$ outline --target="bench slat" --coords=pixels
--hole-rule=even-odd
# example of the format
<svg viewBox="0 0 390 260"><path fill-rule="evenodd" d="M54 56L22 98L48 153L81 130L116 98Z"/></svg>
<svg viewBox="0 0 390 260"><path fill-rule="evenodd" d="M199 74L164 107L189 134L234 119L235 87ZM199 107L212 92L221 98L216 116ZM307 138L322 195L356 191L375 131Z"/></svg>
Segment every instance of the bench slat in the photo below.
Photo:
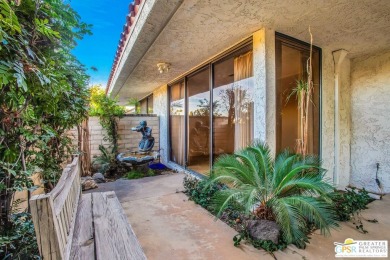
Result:
<svg viewBox="0 0 390 260"><path fill-rule="evenodd" d="M95 259L94 246L94 233L92 219L92 198L91 194L83 194L79 201L79 205L78 206L73 238L70 259L74 260Z"/></svg>
<svg viewBox="0 0 390 260"><path fill-rule="evenodd" d="M118 259L125 260L144 260L146 257L132 229L125 216L122 208L114 192L105 192L103 193L92 193L93 216L95 232L95 237L96 259L101 260L111 259L114 260Z"/></svg>

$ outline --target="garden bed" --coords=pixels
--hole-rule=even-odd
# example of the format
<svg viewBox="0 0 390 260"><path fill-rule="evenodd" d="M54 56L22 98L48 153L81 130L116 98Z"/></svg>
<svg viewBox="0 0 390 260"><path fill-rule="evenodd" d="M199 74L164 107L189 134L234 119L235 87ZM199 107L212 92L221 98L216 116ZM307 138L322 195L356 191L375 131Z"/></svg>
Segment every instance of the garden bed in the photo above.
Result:
<svg viewBox="0 0 390 260"><path fill-rule="evenodd" d="M200 205L229 226L239 233L233 238L234 245L237 246L242 242L249 243L258 249L262 248L272 255L274 251L285 249L289 244L284 240L282 235L283 229L281 229L281 233L279 238L276 243L269 240L264 240L254 239L249 231L248 224L252 223L259 220L258 216L254 212L246 213L233 205L226 207L223 211L218 214L218 210L215 206L214 200L218 192L226 190L230 190L228 186L218 183L211 183L206 179L201 180L189 175L184 178L183 184L185 189L184 193L189 197L189 199ZM332 201L334 218L338 221L351 221L359 232L364 233L368 233L364 228L360 212L367 208L367 204L373 201L365 190L348 189L344 191L335 191L328 194ZM303 231L305 237L300 244L292 243L301 248L305 248L311 234L318 228L307 218L306 227ZM366 222L377 223L376 219L365 219Z"/></svg>

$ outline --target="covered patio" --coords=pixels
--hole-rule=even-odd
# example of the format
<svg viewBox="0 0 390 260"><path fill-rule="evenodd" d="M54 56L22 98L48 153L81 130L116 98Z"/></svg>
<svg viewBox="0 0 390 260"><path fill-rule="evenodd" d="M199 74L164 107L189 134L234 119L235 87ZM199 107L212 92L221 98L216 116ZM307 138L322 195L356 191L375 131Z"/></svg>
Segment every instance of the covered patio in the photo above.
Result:
<svg viewBox="0 0 390 260"><path fill-rule="evenodd" d="M264 259L274 259L271 255L263 250L257 250L253 246L244 244L237 248L233 246L232 237L236 234L235 230L213 216L206 210L188 199L186 195L182 193L184 173L177 173L169 175L132 180L121 179L114 182L100 184L99 188L90 192L98 192L115 191L127 217L148 259ZM374 201L368 205L368 209L362 212L365 229L369 232L365 234L358 231L351 222L340 222L340 230L333 230L331 237L324 237L317 233L313 234L306 249L299 249L291 245L286 250L274 252L277 259L334 259L335 242L343 243L347 236L356 240L390 240L390 222L387 216L390 214L390 199L385 195L383 200ZM365 220L375 218L379 223L370 223Z"/></svg>
<svg viewBox="0 0 390 260"><path fill-rule="evenodd" d="M280 69L280 57L286 57L276 45L279 37L304 47L310 41L309 26L319 54L319 79L315 86L318 92L318 104L313 105L318 111L317 119L313 119L313 147L322 160L324 168L328 170L327 175L340 190L351 184L378 193L389 192L390 176L383 173L390 171L389 148L390 142L389 121L385 115L389 114L388 101L390 97L389 81L390 61L390 5L388 1L355 2L343 0L319 1L314 4L304 1L220 1L176 0L167 2L149 0L137 2L138 6L130 14L120 40L106 91L111 96L125 102L130 98L136 98L142 101L153 96L153 112L160 118L160 147L164 149L161 154L162 161L172 167L199 172L199 165L191 166L192 154L189 142L191 129L194 125L189 105L182 113L183 130L179 133L171 133L178 128L172 117L172 102L176 102L171 94L178 82L184 82L187 95L180 102L186 105L189 93L202 87L210 92L210 100L216 97L212 90L218 87L212 72L209 77L210 87L200 82L190 87L188 79L208 67L214 72L216 64L246 42L253 53L253 106L250 139L259 139L266 142L274 153L286 147L280 140L289 133L296 131L297 123L289 130L294 120L285 123L282 97L281 82L290 76L288 70ZM233 140L225 136L219 137L222 128L218 128L218 120L211 117L203 120L206 126L210 123L209 143L204 145L211 147L198 158L207 164L201 167L204 174L219 154L232 151L216 141L221 139ZM168 70L159 73L158 63L166 63ZM375 178L382 184L377 186ZM175 159L179 153L181 160Z"/></svg>

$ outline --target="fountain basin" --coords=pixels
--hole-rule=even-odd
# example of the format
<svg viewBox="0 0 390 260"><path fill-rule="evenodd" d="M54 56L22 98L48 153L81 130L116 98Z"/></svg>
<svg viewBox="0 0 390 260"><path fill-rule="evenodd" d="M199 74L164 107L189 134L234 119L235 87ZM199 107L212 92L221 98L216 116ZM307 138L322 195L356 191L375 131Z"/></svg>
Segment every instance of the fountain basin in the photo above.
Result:
<svg viewBox="0 0 390 260"><path fill-rule="evenodd" d="M126 151L128 152L121 153L117 155L117 160L121 162L129 163L132 165L140 165L148 163L155 160L159 158L160 154L158 152L154 151L147 152L131 151Z"/></svg>

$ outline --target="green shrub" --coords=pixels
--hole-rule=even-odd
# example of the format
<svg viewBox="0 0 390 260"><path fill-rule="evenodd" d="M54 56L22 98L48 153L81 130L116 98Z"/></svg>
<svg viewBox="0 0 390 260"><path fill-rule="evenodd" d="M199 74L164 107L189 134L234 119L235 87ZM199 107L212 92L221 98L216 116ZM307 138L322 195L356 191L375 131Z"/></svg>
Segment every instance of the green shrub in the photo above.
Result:
<svg viewBox="0 0 390 260"><path fill-rule="evenodd" d="M318 158L310 156L305 157L285 151L277 155L274 160L271 156L271 152L268 146L260 142L255 142L254 144L232 155L223 155L215 162L210 179L210 185L216 182L225 184L230 188L217 191L212 201L213 206L218 210L218 217L230 205L234 204L240 206L243 213L249 215L253 214L258 218L272 220L278 223L281 228L282 237L288 243L293 243L303 248L308 240L307 234L312 224L325 235L330 233L330 228L337 226L332 202L327 195L334 190L330 183L324 179L325 170L321 168Z"/></svg>
<svg viewBox="0 0 390 260"><path fill-rule="evenodd" d="M125 107L118 105L118 100L110 97L106 95L105 90L100 87L102 86L94 86L90 88L90 107L89 116L99 116L99 122L105 131L103 140L111 142L115 155L117 152L119 135L118 132L118 118L124 117L125 111Z"/></svg>
<svg viewBox="0 0 390 260"><path fill-rule="evenodd" d="M277 244L269 240L262 240L254 239L248 234L247 230L243 230L243 231L233 237L234 246L239 246L242 240L245 240L252 244L255 248L260 249L260 248L270 253L287 248L288 244L287 242L283 240L283 237L280 238Z"/></svg>
<svg viewBox="0 0 390 260"><path fill-rule="evenodd" d="M140 172L142 171L133 170L127 173L125 177L128 179L139 179L139 178L155 176L155 174L153 170L149 169L146 173Z"/></svg>
<svg viewBox="0 0 390 260"><path fill-rule="evenodd" d="M367 208L367 204L374 200L368 195L368 192L364 189L358 190L358 192L356 188L346 189L346 192L338 191L335 192L330 195L333 201L337 219L340 221L347 221L352 220L352 222L355 226L357 230L361 231L363 233L367 233L368 231L364 229L364 227L360 217L360 212ZM367 221L375 223L378 221L374 219L372 220L367 220Z"/></svg>
<svg viewBox="0 0 390 260"><path fill-rule="evenodd" d="M103 146L104 145L99 145L99 149L101 153L100 155L93 159L92 165L98 165L99 167L99 171L103 174L109 173L116 170L116 169L118 165L115 155L115 149L113 148L110 149Z"/></svg>
<svg viewBox="0 0 390 260"><path fill-rule="evenodd" d="M222 187L222 186L215 183L210 185L209 186L207 180L200 180L194 177L188 175L184 177L183 184L183 185L185 189L184 193L186 193L189 197L192 200L196 203L209 210L213 212L213 208L210 206L212 198L217 191L223 188Z"/></svg>
<svg viewBox="0 0 390 260"><path fill-rule="evenodd" d="M33 224L30 213L18 213L10 216L11 222L11 228L3 233L0 237L0 255L2 259L40 259L39 254L38 247Z"/></svg>
<svg viewBox="0 0 390 260"><path fill-rule="evenodd" d="M367 208L366 205L373 200L368 194L368 193L365 189L357 191L355 188L347 189L346 188L345 192L337 191L330 195L334 203L335 211L338 221L346 221L350 220L353 215Z"/></svg>

